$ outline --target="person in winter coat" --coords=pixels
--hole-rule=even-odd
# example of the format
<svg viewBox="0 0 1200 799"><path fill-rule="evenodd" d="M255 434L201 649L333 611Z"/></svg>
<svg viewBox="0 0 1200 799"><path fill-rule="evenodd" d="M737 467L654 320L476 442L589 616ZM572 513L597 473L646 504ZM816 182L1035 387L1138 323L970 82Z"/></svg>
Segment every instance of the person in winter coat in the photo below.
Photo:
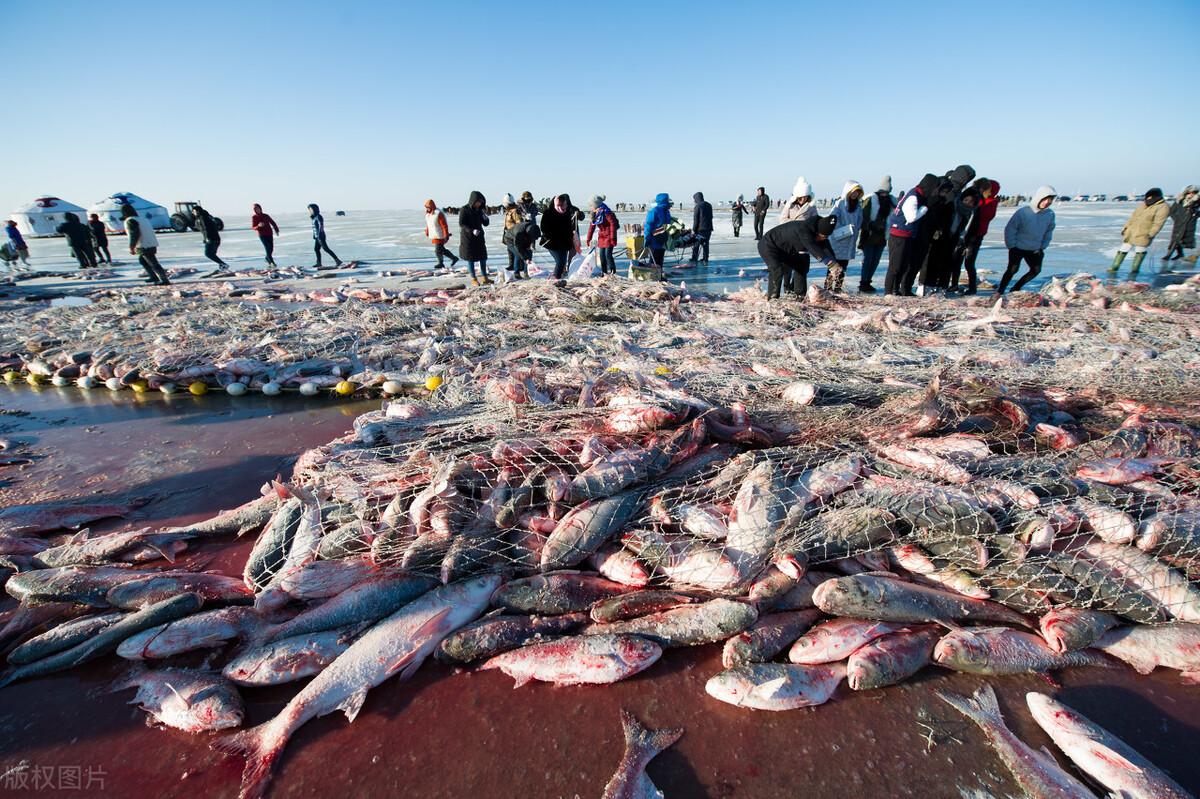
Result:
<svg viewBox="0 0 1200 799"><path fill-rule="evenodd" d="M836 266L836 258L827 241L837 225L833 216L825 217L813 216L806 219L786 222L776 226L766 233L758 245L758 251L768 268L768 282L767 299L779 299L785 272L795 272L792 283L794 295L803 301L807 291L807 275L810 257L816 257L830 268Z"/></svg>
<svg viewBox="0 0 1200 799"><path fill-rule="evenodd" d="M660 267L664 264L666 247L669 236L666 230L667 225L671 222L670 208L674 205L667 193L656 194L654 205L648 210L643 227L646 248L649 252L654 263Z"/></svg>
<svg viewBox="0 0 1200 799"><path fill-rule="evenodd" d="M98 257L98 262L103 263L112 264L112 260L108 245L107 232L105 228L104 223L100 221L98 214L91 213L87 224L91 235L93 247Z"/></svg>
<svg viewBox="0 0 1200 799"><path fill-rule="evenodd" d="M1045 185L1038 188L1029 204L1018 209L1006 225L1004 233L1005 245L1009 250L1007 268L997 288L997 295L1002 295L1008 283L1018 270L1023 259L1028 265L1030 270L1013 286L1013 291L1018 291L1040 273L1046 247L1050 244L1056 222L1051 206L1056 196L1053 186Z"/></svg>
<svg viewBox="0 0 1200 799"><path fill-rule="evenodd" d="M923 224L928 211L928 199L938 188L941 179L931 173L927 173L916 186L903 194L888 218L888 242L889 264L885 279L885 294L899 296L909 296L920 265L920 236Z"/></svg>
<svg viewBox="0 0 1200 799"><path fill-rule="evenodd" d="M91 232L89 228L81 222L75 213L67 212L63 223L56 227L56 232L66 237L73 252L81 268L93 268L97 266L96 257L92 247Z"/></svg>
<svg viewBox="0 0 1200 799"><path fill-rule="evenodd" d="M171 285L168 276L156 257L158 242L153 226L148 221L140 219L132 205L127 204L122 206L122 215L124 227L127 234L130 255L138 255L139 262L148 276L150 284Z"/></svg>
<svg viewBox="0 0 1200 799"><path fill-rule="evenodd" d="M835 255L836 263L826 274L825 287L828 291L839 292L843 290L845 271L855 252L855 243L862 226L863 209L860 202L864 192L860 182L850 180L845 183L839 200L832 210L831 215L835 220L836 226L829 239L829 244Z"/></svg>
<svg viewBox="0 0 1200 799"><path fill-rule="evenodd" d="M731 220L733 232L733 236L736 238L740 236L740 230L743 225L743 216L747 209L745 204L743 195L739 194L736 199L731 208Z"/></svg>
<svg viewBox="0 0 1200 799"><path fill-rule="evenodd" d="M525 219L531 221L536 227L541 210L537 202L535 201L531 192L527 190L520 195L518 206L522 213Z"/></svg>
<svg viewBox="0 0 1200 799"><path fill-rule="evenodd" d="M961 264L960 256L963 238L980 199L979 191L972 187L967 187L953 200L952 211L949 215L949 224L940 232L936 241L937 249L931 251L921 275L920 280L926 291L939 291L948 292Z"/></svg>
<svg viewBox="0 0 1200 799"><path fill-rule="evenodd" d="M592 214L586 238L586 244L590 247L595 233L598 258L602 274L616 274L616 265L614 254L619 227L619 222L613 211L604 203L605 197L601 195L591 197L590 206Z"/></svg>
<svg viewBox="0 0 1200 799"><path fill-rule="evenodd" d="M523 221L523 215L515 200L511 194L506 194L502 206L504 210L502 242L505 246L508 258L508 264L504 273L513 272L513 279L519 279L521 275L524 264L521 254L515 247L514 243L515 229ZM505 274L501 274L502 280L505 279Z"/></svg>
<svg viewBox="0 0 1200 799"><path fill-rule="evenodd" d="M1137 274L1152 241L1165 224L1170 210L1164 201L1162 189L1152 188L1145 193L1143 201L1133 212L1122 230L1123 241L1108 271L1113 274L1118 270L1128 252L1133 251L1134 257L1130 271L1131 276Z"/></svg>
<svg viewBox="0 0 1200 799"><path fill-rule="evenodd" d="M274 235L279 234L279 227L272 217L264 212L260 204L255 203L252 207L251 227L257 234L264 249L266 263L272 266L277 265L273 259Z"/></svg>
<svg viewBox="0 0 1200 799"><path fill-rule="evenodd" d="M459 218L460 235L459 254L461 259L467 262L473 285L488 285L492 283L487 270L487 252L483 229L489 225L489 218L485 198L480 191L472 191L466 204L460 209ZM479 264L479 275L476 274L476 264Z"/></svg>
<svg viewBox="0 0 1200 799"><path fill-rule="evenodd" d="M18 228L17 223L13 220L6 221L6 232L13 255L21 260L22 263L27 269L28 265L29 251L28 246Z"/></svg>
<svg viewBox="0 0 1200 799"><path fill-rule="evenodd" d="M703 193L698 192L693 195L694 207L692 231L696 237L692 252L690 266L695 267L699 262L707 267L709 258L711 236L713 231L713 206L705 200Z"/></svg>
<svg viewBox="0 0 1200 799"><path fill-rule="evenodd" d="M322 250L335 259L335 265L339 266L343 263L329 247L327 243L323 217L317 204L312 203L307 206L309 211L312 224L312 231L316 261L314 268L320 268L322 264Z"/></svg>
<svg viewBox="0 0 1200 799"><path fill-rule="evenodd" d="M459 258L447 251L445 245L450 238L450 234L445 213L438 207L433 199L427 199L424 204L425 218L425 226L424 233L434 246L437 261L436 268L441 269L445 268L444 258L448 256L451 260L451 268L458 263Z"/></svg>
<svg viewBox="0 0 1200 799"><path fill-rule="evenodd" d="M891 194L892 188L892 180L890 175L884 175L877 190L863 201L861 233L858 238L858 246L862 251L862 269L858 292L870 294L877 292L871 283L887 243L888 229L888 218L896 203Z"/></svg>
<svg viewBox="0 0 1200 799"><path fill-rule="evenodd" d="M752 205L754 212L754 221L755 241L762 239L766 217L771 207L771 202L770 197L766 194L764 186L758 187L756 195Z"/></svg>
<svg viewBox="0 0 1200 799"><path fill-rule="evenodd" d="M975 171L970 165L961 165L943 175L935 193L929 199L929 211L923 224L922 233L918 240L923 248L923 256L920 261L919 281L921 286L919 294L933 293L948 288L953 268L954 253L971 212L959 203L960 195L975 176Z"/></svg>
<svg viewBox="0 0 1200 799"><path fill-rule="evenodd" d="M218 251L221 241L220 232L216 221L207 210L196 204L193 209L196 227L201 234L204 245L204 254L206 258L216 263L221 271L227 271L230 267L218 256Z"/></svg>
<svg viewBox="0 0 1200 799"><path fill-rule="evenodd" d="M554 199L550 206L544 211L540 225L543 245L551 255L554 261L554 279L565 278L572 255L579 250L578 223L583 217L582 212L572 204L568 194L559 194Z"/></svg>
<svg viewBox="0 0 1200 799"><path fill-rule="evenodd" d="M802 176L797 179L793 188L791 197L780 207L779 220L783 222L807 219L817 215L817 210L813 201L813 190L811 184Z"/></svg>
<svg viewBox="0 0 1200 799"><path fill-rule="evenodd" d="M1176 200L1170 207L1169 216L1172 222L1172 233L1164 260L1173 260L1183 258L1185 249L1195 249L1195 233L1197 218L1200 214L1200 203L1197 203L1198 195L1196 187L1189 185L1180 192Z"/></svg>
<svg viewBox="0 0 1200 799"><path fill-rule="evenodd" d="M1000 184L996 181L981 177L973 183L971 187L979 193L979 198L974 210L969 219L959 247L955 254L951 287L956 289L960 287L961 270L965 267L967 272L968 284L964 294L973 295L977 293L977 280L976 261L979 250L997 211Z"/></svg>

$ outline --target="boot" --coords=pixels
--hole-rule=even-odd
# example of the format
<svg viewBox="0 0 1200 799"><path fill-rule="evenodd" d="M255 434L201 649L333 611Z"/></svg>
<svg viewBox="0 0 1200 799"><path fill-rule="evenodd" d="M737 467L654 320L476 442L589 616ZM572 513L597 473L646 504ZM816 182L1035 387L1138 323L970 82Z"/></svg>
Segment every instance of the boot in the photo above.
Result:
<svg viewBox="0 0 1200 799"><path fill-rule="evenodd" d="M1145 259L1146 253L1135 253L1134 257L1131 263L1131 267L1129 273L1131 277L1137 274L1144 259Z"/></svg>
<svg viewBox="0 0 1200 799"><path fill-rule="evenodd" d="M1109 267L1108 272L1113 273L1117 272L1126 257L1126 252L1119 250L1118 251L1111 266Z"/></svg>

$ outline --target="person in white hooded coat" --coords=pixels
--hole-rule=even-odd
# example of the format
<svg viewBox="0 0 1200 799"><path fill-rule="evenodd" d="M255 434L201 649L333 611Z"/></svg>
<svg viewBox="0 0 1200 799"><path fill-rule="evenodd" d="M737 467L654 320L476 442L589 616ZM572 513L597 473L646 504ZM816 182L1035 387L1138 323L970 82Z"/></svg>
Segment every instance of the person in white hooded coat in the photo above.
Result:
<svg viewBox="0 0 1200 799"><path fill-rule="evenodd" d="M997 288L997 294L1002 296L1009 282L1019 269L1022 259L1029 265L1029 272L1020 278L1013 287L1013 291L1018 291L1040 273L1044 257L1044 250L1050 244L1056 223L1054 211L1050 208L1058 192L1051 186L1043 185L1036 190L1030 203L1018 209L1007 223L1004 232L1005 245L1009 250L1007 268Z"/></svg>
<svg viewBox="0 0 1200 799"><path fill-rule="evenodd" d="M818 214L814 201L812 185L801 175L793 187L792 194L786 202L780 208L779 219L781 223L792 221L802 221L817 216ZM783 277L783 290L792 291L792 271L786 271ZM808 254L804 252L799 252L806 274L808 263Z"/></svg>
<svg viewBox="0 0 1200 799"><path fill-rule="evenodd" d="M849 180L844 185L840 199L830 214L835 220L835 228L830 237L829 242L837 260L837 265L829 268L824 287L829 291L842 292L846 268L855 253L858 236L862 226L862 206L861 201L864 191L859 181Z"/></svg>

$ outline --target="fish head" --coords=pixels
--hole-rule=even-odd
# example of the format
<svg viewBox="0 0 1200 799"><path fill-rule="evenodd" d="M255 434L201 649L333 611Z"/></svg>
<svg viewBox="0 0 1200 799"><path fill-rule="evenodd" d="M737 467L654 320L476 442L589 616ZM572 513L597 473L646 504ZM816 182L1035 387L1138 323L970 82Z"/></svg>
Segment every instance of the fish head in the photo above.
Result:
<svg viewBox="0 0 1200 799"><path fill-rule="evenodd" d="M714 698L732 705L739 706L751 697L756 684L741 669L735 668L717 674L708 680L705 687L706 692Z"/></svg>
<svg viewBox="0 0 1200 799"><path fill-rule="evenodd" d="M953 665L957 668L970 667L981 668L987 665L990 652L987 641L968 630L964 629L950 633L939 640L934 650L934 660L940 664Z"/></svg>
<svg viewBox="0 0 1200 799"><path fill-rule="evenodd" d="M1055 730L1065 733L1080 733L1081 722L1077 714L1048 695L1037 692L1027 692L1026 701L1031 714L1038 723L1049 733Z"/></svg>
<svg viewBox="0 0 1200 799"><path fill-rule="evenodd" d="M656 643L648 639L637 636L622 636L617 648L620 657L626 664L643 664L648 665L658 660L662 653L661 647Z"/></svg>

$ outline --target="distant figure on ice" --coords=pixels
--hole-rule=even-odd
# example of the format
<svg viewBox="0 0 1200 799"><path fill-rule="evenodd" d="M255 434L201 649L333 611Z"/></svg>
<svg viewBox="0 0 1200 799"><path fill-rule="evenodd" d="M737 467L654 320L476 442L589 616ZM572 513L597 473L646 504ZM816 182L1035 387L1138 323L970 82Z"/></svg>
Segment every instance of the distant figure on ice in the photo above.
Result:
<svg viewBox="0 0 1200 799"><path fill-rule="evenodd" d="M445 246L451 235L449 231L447 220L444 212L438 207L433 199L427 199L424 204L425 216L425 226L424 233L434 246L435 255L437 260L436 268L441 269L445 268L444 258L448 256L451 260L451 268L456 265L459 259L447 250Z"/></svg>
<svg viewBox="0 0 1200 799"><path fill-rule="evenodd" d="M512 279L519 279L521 272L520 264L521 257L514 247L515 228L521 223L523 217L515 199L511 193L506 193L501 206L504 212L503 223L502 243L505 247L509 265L501 273L501 280L507 282L507 273L512 273Z"/></svg>
<svg viewBox="0 0 1200 799"><path fill-rule="evenodd" d="M515 257L514 274L514 279L529 279L529 269L533 261L533 246L541 234L535 219L536 205L533 212L527 212L523 202L515 207L516 223L512 230L512 243L509 245Z"/></svg>
<svg viewBox="0 0 1200 799"><path fill-rule="evenodd" d="M973 295L977 293L977 281L976 260L982 242L997 211L1000 186L998 182L985 178L979 178L971 186L980 194L977 203L968 221L959 247L955 254L951 288L959 289L962 268L966 268L968 283L964 294Z"/></svg>
<svg viewBox="0 0 1200 799"><path fill-rule="evenodd" d="M473 285L488 285L492 283L487 271L487 252L483 229L489 225L489 219L485 198L480 191L472 191L466 205L459 210L460 241L459 250L460 259L467 261ZM476 271L476 264L480 267L478 277Z"/></svg>
<svg viewBox="0 0 1200 799"><path fill-rule="evenodd" d="M88 227L90 231L94 248L98 256L98 261L102 263L112 264L112 260L108 245L107 233L104 223L100 221L98 214L94 213L89 215Z"/></svg>
<svg viewBox="0 0 1200 799"><path fill-rule="evenodd" d="M864 200L862 209L861 232L858 238L858 246L862 253L862 268L858 292L869 294L877 293L871 282L887 243L888 227L888 218L895 205L895 201L891 194L892 188L892 180L890 175L886 175L881 179L878 189Z"/></svg>
<svg viewBox="0 0 1200 799"><path fill-rule="evenodd" d="M667 227L671 221L670 210L673 204L667 193L659 193L655 199L655 203L647 213L643 227L645 243L645 247L650 253L653 263L660 267L665 263L665 253L668 237Z"/></svg>
<svg viewBox="0 0 1200 799"><path fill-rule="evenodd" d="M196 226L201 233L204 244L204 253L206 258L216 263L220 271L229 271L229 266L218 255L221 240L219 228L215 220L207 210L196 204L193 209Z"/></svg>
<svg viewBox="0 0 1200 799"><path fill-rule="evenodd" d="M257 234L264 249L266 263L271 266L277 265L273 259L274 235L279 234L279 227L272 217L264 212L260 204L255 203L252 207L251 227Z"/></svg>
<svg viewBox="0 0 1200 799"><path fill-rule="evenodd" d="M311 202L308 207L312 224L312 231L316 261L314 268L320 268L322 264L322 250L335 259L335 265L339 266L343 263L329 247L327 243L323 217L317 204Z"/></svg>
<svg viewBox="0 0 1200 799"><path fill-rule="evenodd" d="M603 275L616 274L616 264L614 253L619 227L619 221L611 209L605 204L603 195L594 195L589 204L592 211L592 215L587 234L586 241L587 246L591 246L592 238L595 233L598 260Z"/></svg>
<svg viewBox="0 0 1200 799"><path fill-rule="evenodd" d="M158 261L156 255L158 243L152 224L144 220L139 219L136 211L132 205L124 204L121 211L131 256L137 254L139 262L149 277L148 284L171 285L165 271Z"/></svg>
<svg viewBox="0 0 1200 799"><path fill-rule="evenodd" d="M574 253L579 251L578 222L584 218L582 212L572 204L568 194L558 194L554 199L550 206L544 211L540 225L543 245L551 255L554 261L553 279L566 278L568 266Z"/></svg>
<svg viewBox="0 0 1200 799"><path fill-rule="evenodd" d="M743 225L743 216L747 209L745 204L743 195L739 194L736 199L731 208L731 218L733 233L735 238L740 236L740 230Z"/></svg>
<svg viewBox="0 0 1200 799"><path fill-rule="evenodd" d="M1129 273L1131 277L1137 274L1152 241L1165 224L1170 211L1163 198L1163 191L1159 188L1152 188L1144 194L1143 203L1134 210L1122 230L1123 241L1109 269L1110 274L1117 272L1128 252L1133 251L1134 256Z"/></svg>
<svg viewBox="0 0 1200 799"><path fill-rule="evenodd" d="M11 252L15 258L19 258L25 268L28 268L29 249L14 220L8 220L6 224L6 232Z"/></svg>
<svg viewBox="0 0 1200 799"><path fill-rule="evenodd" d="M66 237L70 247L81 268L93 268L97 266L96 257L92 247L91 232L89 228L81 222L76 214L67 211L64 222L56 227L56 232Z"/></svg>
<svg viewBox="0 0 1200 799"><path fill-rule="evenodd" d="M1057 194L1052 186L1045 185L1038 188L1029 204L1019 208L1010 219L1004 230L1005 244L1009 251L1007 268L997 288L997 295L1002 295L1009 282L1019 269L1022 259L1029 265L1029 272L1020 278L1013 287L1013 291L1019 291L1032 279L1040 273L1044 257L1044 250L1050 244L1056 223L1054 211L1050 208Z"/></svg>
<svg viewBox="0 0 1200 799"><path fill-rule="evenodd" d="M889 264L885 279L885 293L894 296L909 296L920 264L919 253L921 228L928 210L929 197L937 190L940 180L933 173L926 173L917 186L904 193L888 219L889 236L888 241Z"/></svg>
<svg viewBox="0 0 1200 799"><path fill-rule="evenodd" d="M1180 192L1176 200L1170 207L1169 216L1172 221L1172 232L1168 247L1168 251L1162 260L1176 260L1184 257L1184 249L1195 249L1195 233L1197 218L1200 213L1200 203L1197 203L1198 195L1196 187L1189 184Z"/></svg>
<svg viewBox="0 0 1200 799"><path fill-rule="evenodd" d="M780 299L785 272L794 272L792 283L794 295L803 302L807 291L807 275L811 255L832 268L838 264L827 241L837 225L833 216L825 217L813 216L801 221L789 221L772 228L758 244L758 251L768 268L768 299Z"/></svg>
<svg viewBox="0 0 1200 799"><path fill-rule="evenodd" d="M844 185L840 199L830 212L836 223L835 228L829 238L829 244L834 253L836 262L827 273L824 287L831 292L843 292L845 272L855 253L855 243L862 225L863 211L860 202L864 192L860 183L850 179Z"/></svg>
<svg viewBox="0 0 1200 799"><path fill-rule="evenodd" d="M700 262L707 268L709 259L710 241L713 231L713 209L711 204L704 199L703 193L697 192L692 196L695 203L692 230L696 237L691 256L690 266L694 267Z"/></svg>
<svg viewBox="0 0 1200 799"><path fill-rule="evenodd" d="M766 216L771 208L771 202L770 198L765 191L765 187L760 186L757 190L756 196L753 202L755 241L762 239Z"/></svg>

